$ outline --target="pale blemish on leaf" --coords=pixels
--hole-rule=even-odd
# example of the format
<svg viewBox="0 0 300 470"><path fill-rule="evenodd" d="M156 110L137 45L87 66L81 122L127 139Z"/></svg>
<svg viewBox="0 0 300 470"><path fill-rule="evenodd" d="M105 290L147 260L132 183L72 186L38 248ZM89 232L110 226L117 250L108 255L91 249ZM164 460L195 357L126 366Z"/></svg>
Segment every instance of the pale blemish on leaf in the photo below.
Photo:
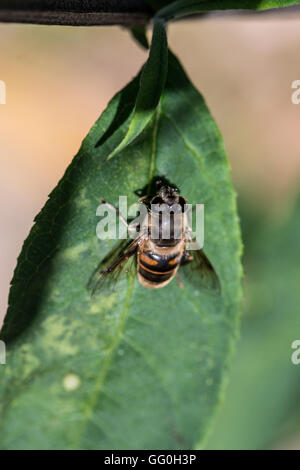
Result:
<svg viewBox="0 0 300 470"><path fill-rule="evenodd" d="M80 208L87 208L90 204L90 199L86 196L87 192L87 188L83 188L79 193L75 201L75 204Z"/></svg>
<svg viewBox="0 0 300 470"><path fill-rule="evenodd" d="M99 313L100 313L101 307L96 303L92 304L91 303L90 309L89 307L88 313L93 315Z"/></svg>
<svg viewBox="0 0 300 470"><path fill-rule="evenodd" d="M63 316L59 315L53 315L44 320L43 324L44 336L44 346L48 353L49 354L56 354L57 356L62 355L75 355L78 351L78 346L74 342L72 336L72 331Z"/></svg>
<svg viewBox="0 0 300 470"><path fill-rule="evenodd" d="M63 382L63 386L65 390L69 392L78 389L81 383L79 376L75 374L68 374L64 377Z"/></svg>
<svg viewBox="0 0 300 470"><path fill-rule="evenodd" d="M31 348L31 344L23 344L20 349L19 353L22 360L23 365L22 370L22 376L18 378L23 380L30 376L34 371L40 367L42 363L40 358L36 355L34 353Z"/></svg>
<svg viewBox="0 0 300 470"><path fill-rule="evenodd" d="M108 296L102 296L101 298L101 302L99 301L100 299L100 295L97 300L97 301L92 303L87 313L94 314L109 313L110 311L114 306L117 300L117 295L118 294L114 293Z"/></svg>
<svg viewBox="0 0 300 470"><path fill-rule="evenodd" d="M76 260L79 256L80 254L89 249L90 245L88 242L82 242L72 247L68 248L61 253L61 255L64 259L72 261Z"/></svg>
<svg viewBox="0 0 300 470"><path fill-rule="evenodd" d="M58 301L61 296L61 292L59 288L58 287L54 287L51 289L49 289L49 297L54 301Z"/></svg>

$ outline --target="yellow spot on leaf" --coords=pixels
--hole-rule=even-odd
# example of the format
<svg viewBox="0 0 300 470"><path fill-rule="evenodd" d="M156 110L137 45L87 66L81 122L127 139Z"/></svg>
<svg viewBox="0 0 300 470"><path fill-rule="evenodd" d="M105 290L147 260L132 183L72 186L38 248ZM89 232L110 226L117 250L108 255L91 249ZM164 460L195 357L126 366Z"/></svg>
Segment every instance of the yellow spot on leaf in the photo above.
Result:
<svg viewBox="0 0 300 470"><path fill-rule="evenodd" d="M110 311L114 306L117 300L117 295L114 293L106 297L101 297L100 302L98 301L94 301L96 302L92 303L88 311L89 314L97 314L110 312Z"/></svg>
<svg viewBox="0 0 300 470"><path fill-rule="evenodd" d="M87 192L85 188L81 190L75 201L77 207L81 207L84 208L90 205L90 201L86 196L86 194Z"/></svg>
<svg viewBox="0 0 300 470"><path fill-rule="evenodd" d="M62 254L65 259L70 260L75 260L81 253L85 251L89 248L89 244L87 242L83 242L69 248L65 249Z"/></svg>

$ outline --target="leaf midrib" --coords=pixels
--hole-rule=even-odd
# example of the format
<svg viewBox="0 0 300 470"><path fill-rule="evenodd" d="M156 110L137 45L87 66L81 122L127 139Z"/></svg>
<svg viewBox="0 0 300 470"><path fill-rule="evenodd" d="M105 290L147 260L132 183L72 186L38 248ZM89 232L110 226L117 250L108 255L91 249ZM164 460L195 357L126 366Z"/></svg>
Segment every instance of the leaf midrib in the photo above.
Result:
<svg viewBox="0 0 300 470"><path fill-rule="evenodd" d="M95 385L94 391L91 395L90 399L87 403L82 424L78 433L78 436L74 443L71 445L70 449L78 449L80 443L97 402L98 399L103 389L104 384L111 362L114 352L122 337L128 313L134 285L134 278L129 278L124 307L120 318L120 322L115 336L107 352L106 358L103 365L102 370ZM150 158L149 173L149 186L156 170L156 159L157 139L157 135L159 123L162 114L161 111L161 99L154 116L154 122L152 136L152 142Z"/></svg>

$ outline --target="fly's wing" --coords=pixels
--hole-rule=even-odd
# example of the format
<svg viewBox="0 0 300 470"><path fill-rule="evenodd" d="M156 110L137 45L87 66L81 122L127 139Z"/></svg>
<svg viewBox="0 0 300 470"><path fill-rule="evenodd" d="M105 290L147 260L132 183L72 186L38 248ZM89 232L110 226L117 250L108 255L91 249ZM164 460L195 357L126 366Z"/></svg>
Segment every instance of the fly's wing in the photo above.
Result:
<svg viewBox="0 0 300 470"><path fill-rule="evenodd" d="M134 265L134 255L140 240L140 237L129 243L126 241L120 244L117 251L114 249L105 257L91 277L88 287L91 291L92 296L100 292L112 291L117 281L118 281L123 277L127 277L129 273L133 271Z"/></svg>
<svg viewBox="0 0 300 470"><path fill-rule="evenodd" d="M186 281L190 283L196 288L211 292L211 293L218 294L221 292L221 288L219 279L212 265L203 251L204 250L194 250L189 252L187 251L184 253L181 264L183 265L182 270L180 271L186 280Z"/></svg>

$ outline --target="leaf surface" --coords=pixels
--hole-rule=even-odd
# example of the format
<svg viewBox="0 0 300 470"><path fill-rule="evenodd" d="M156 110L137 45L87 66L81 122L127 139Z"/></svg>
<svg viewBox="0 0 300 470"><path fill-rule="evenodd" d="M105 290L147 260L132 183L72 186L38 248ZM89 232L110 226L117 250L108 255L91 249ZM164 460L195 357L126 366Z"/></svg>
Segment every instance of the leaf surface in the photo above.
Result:
<svg viewBox="0 0 300 470"><path fill-rule="evenodd" d="M205 436L208 424L219 398L236 332L241 296L241 245L235 198L230 179L230 171L219 132L201 96L188 80L176 58L170 53L167 83L155 115L137 140L107 162L107 157L126 134L130 118L125 108L135 102L139 87L139 78L135 79L113 99L83 143L82 147L38 217L22 249L12 283L7 314L1 337L8 342L7 366L1 367L0 418L0 447L8 449L191 449ZM96 210L101 197L113 204L118 204L119 195L127 195L129 204L137 201L136 190L146 187L155 175L163 176L178 187L189 203L205 203L205 252L219 276L221 290L216 296L185 283L181 290L175 280L160 290L148 290L139 284L136 276L118 282L115 292L92 297L86 287L90 276L107 253L116 245L116 241L99 241L96 236Z"/></svg>
<svg viewBox="0 0 300 470"><path fill-rule="evenodd" d="M142 48L147 49L145 50L149 49L148 39L147 38L146 31L146 27L144 26L137 25L128 28L131 33L132 36Z"/></svg>

